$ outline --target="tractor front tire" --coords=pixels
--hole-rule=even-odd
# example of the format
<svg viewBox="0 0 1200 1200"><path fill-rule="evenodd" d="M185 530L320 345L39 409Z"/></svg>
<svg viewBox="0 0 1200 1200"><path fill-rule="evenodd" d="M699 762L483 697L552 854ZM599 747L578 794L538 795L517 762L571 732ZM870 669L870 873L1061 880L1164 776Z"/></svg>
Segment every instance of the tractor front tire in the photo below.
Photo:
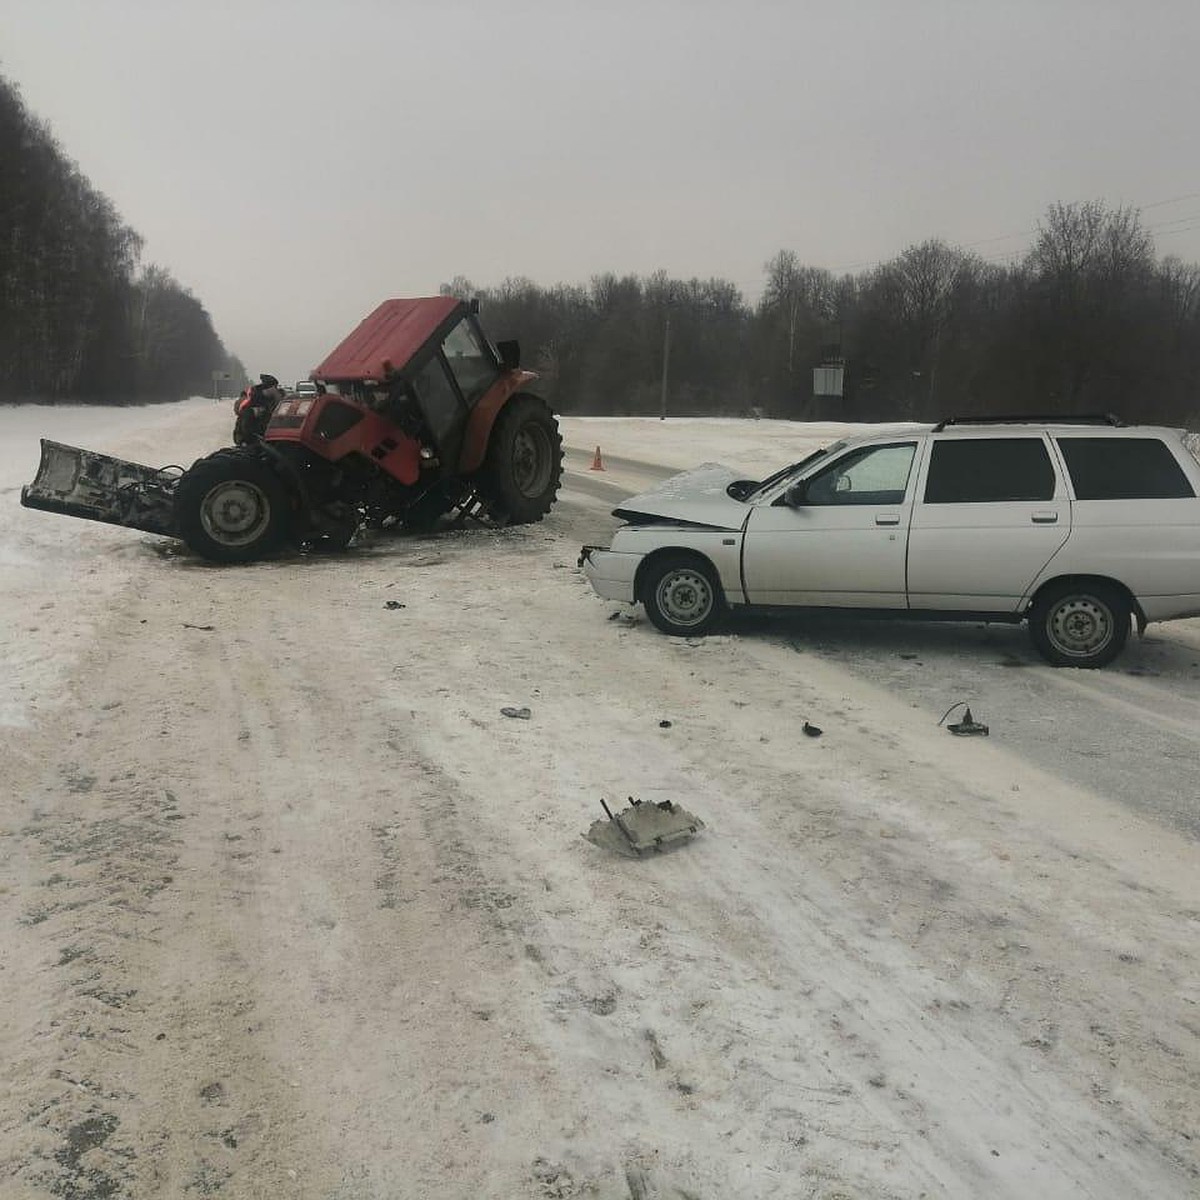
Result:
<svg viewBox="0 0 1200 1200"><path fill-rule="evenodd" d="M211 561L221 563L243 563L259 559L275 551L290 533L291 507L286 486L268 463L252 451L224 450L197 461L181 478L175 494L175 518L179 535L194 552Z"/></svg>
<svg viewBox="0 0 1200 1200"><path fill-rule="evenodd" d="M529 394L518 394L509 401L498 416L492 430L479 490L489 503L493 516L507 524L525 524L540 521L553 505L561 482L563 457L562 440L557 421L543 399Z"/></svg>

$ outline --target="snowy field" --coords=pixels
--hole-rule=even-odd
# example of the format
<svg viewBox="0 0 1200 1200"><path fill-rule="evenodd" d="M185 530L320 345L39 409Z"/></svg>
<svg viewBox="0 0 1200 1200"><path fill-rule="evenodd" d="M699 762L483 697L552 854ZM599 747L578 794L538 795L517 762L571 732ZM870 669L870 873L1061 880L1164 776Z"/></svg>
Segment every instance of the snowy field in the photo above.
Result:
<svg viewBox="0 0 1200 1200"><path fill-rule="evenodd" d="M226 440L230 406L197 401L154 410L0 410L0 893L0 1194L7 1200L193 1197L359 1200L594 1197L600 1200L861 1200L1194 1197L1200 1184L1200 622L1154 626L1105 672L1054 671L1037 660L1022 628L755 619L699 642L661 637L638 612L596 599L575 567L579 544L609 535L614 504L676 469L717 460L758 476L841 435L848 427L729 421L565 418L569 472L559 504L539 527L375 539L340 558L286 558L245 568L207 567L160 538L20 509L16 496L36 467L39 434L160 465L188 461ZM649 862L611 858L580 837L601 808L629 796L681 800L709 826L697 841ZM993 728L988 740L949 737L937 718L962 698ZM500 715L509 704L531 709L528 722Z"/></svg>

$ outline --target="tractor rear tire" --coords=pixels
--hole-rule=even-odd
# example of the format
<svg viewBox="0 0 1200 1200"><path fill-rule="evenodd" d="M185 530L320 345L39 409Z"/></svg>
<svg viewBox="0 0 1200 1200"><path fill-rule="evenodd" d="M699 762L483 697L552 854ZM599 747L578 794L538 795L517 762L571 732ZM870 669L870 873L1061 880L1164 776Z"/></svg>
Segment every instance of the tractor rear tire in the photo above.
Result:
<svg viewBox="0 0 1200 1200"><path fill-rule="evenodd" d="M195 553L217 563L243 563L259 559L276 550L291 531L291 508L287 488L271 466L254 452L226 449L198 461L182 476L175 494L175 520L179 535Z"/></svg>
<svg viewBox="0 0 1200 1200"><path fill-rule="evenodd" d="M488 502L493 516L506 524L525 524L540 521L553 506L562 478L562 439L556 419L543 400L531 394L519 394L510 399L497 418L492 430L479 489Z"/></svg>

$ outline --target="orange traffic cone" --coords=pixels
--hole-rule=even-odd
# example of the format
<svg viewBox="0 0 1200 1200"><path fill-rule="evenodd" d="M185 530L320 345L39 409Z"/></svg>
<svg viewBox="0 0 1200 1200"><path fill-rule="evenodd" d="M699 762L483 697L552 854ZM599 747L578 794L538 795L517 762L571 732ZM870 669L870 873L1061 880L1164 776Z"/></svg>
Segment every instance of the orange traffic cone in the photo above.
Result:
<svg viewBox="0 0 1200 1200"><path fill-rule="evenodd" d="M602 460L600 447L597 445L594 456L593 462L590 469L596 471L605 471Z"/></svg>

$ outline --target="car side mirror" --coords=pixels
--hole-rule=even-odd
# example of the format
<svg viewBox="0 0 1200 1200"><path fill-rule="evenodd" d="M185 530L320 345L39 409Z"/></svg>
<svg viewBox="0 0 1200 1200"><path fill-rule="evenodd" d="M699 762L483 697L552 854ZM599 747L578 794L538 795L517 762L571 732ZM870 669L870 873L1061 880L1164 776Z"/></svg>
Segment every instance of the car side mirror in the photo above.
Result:
<svg viewBox="0 0 1200 1200"><path fill-rule="evenodd" d="M497 350L503 368L507 370L516 370L520 364L520 350L519 341L515 340L497 342Z"/></svg>
<svg viewBox="0 0 1200 1200"><path fill-rule="evenodd" d="M807 488L805 482L800 482L792 485L787 489L784 495L784 501L788 507L801 507L808 503Z"/></svg>

